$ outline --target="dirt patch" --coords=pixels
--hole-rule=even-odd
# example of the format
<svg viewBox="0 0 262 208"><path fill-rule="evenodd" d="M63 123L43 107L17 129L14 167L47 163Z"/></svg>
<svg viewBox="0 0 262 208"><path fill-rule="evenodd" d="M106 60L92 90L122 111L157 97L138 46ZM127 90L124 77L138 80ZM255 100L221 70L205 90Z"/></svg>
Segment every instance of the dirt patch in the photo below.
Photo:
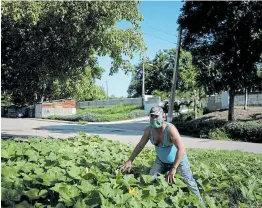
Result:
<svg viewBox="0 0 262 208"><path fill-rule="evenodd" d="M238 121L254 121L262 124L262 107L251 107L246 110L238 108L235 108L234 110L235 120ZM218 111L207 114L197 119L209 121L210 120L216 120L227 121L228 114L228 110L223 110L225 111Z"/></svg>

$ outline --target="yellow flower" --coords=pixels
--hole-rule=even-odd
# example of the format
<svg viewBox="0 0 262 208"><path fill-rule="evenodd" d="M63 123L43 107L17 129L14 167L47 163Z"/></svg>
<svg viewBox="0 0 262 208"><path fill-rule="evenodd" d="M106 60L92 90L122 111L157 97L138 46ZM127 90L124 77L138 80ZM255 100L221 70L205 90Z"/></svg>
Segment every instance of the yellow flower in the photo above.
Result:
<svg viewBox="0 0 262 208"><path fill-rule="evenodd" d="M129 189L129 193L133 195L136 195L137 193L135 189Z"/></svg>

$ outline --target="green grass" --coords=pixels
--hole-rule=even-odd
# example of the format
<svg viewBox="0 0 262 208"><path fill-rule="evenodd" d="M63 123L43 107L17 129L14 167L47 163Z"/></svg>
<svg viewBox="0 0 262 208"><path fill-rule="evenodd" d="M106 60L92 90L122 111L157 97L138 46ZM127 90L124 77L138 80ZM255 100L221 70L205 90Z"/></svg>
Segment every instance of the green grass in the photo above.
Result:
<svg viewBox="0 0 262 208"><path fill-rule="evenodd" d="M92 113L96 113L102 115L123 114L125 114L131 112L131 111L141 109L139 105L123 104L122 102L121 104L114 106L110 108L99 107L99 108L81 109L77 109L77 114L81 114L89 112Z"/></svg>
<svg viewBox="0 0 262 208"><path fill-rule="evenodd" d="M143 110L141 109L139 105L135 105L125 104L121 103L121 104L114 106L110 108L99 108L81 109L77 109L77 113L75 115L63 116L62 115L52 116L47 117L46 119L60 120L64 120L69 121L78 122L81 124L85 124L85 122L105 122L116 121L132 119L147 116L147 113Z"/></svg>

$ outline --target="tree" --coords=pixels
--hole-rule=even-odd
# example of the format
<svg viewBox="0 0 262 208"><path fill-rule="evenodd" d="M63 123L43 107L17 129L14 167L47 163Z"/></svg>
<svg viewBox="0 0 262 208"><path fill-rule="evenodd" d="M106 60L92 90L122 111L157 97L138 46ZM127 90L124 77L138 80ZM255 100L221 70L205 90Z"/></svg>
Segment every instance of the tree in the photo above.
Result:
<svg viewBox="0 0 262 208"><path fill-rule="evenodd" d="M159 51L155 57L152 61L147 58L145 61L145 86L146 84L145 90L146 94L153 94L153 92L158 93L164 92L165 93L170 93L171 84L170 80L172 80L174 65L175 49L169 49L167 50ZM177 85L180 92L187 93L191 93L198 88L197 83L195 79L197 74L197 70L192 64L192 57L188 52L182 51L181 53ZM136 97L141 96L142 82L142 63L140 62L135 68L135 72L133 75L131 83L128 89L128 93L129 97Z"/></svg>
<svg viewBox="0 0 262 208"><path fill-rule="evenodd" d="M234 96L236 91L251 87L257 79L257 63L260 59L262 51L262 4L257 1L244 1L234 2L230 1L212 2L204 2L186 1L182 9L182 13L179 18L178 22L183 29L183 48L191 52L193 59L193 64L198 66L199 71L198 76L198 80L201 85L205 86L206 92L211 93L229 90L230 99L229 104L228 121L234 120Z"/></svg>
<svg viewBox="0 0 262 208"><path fill-rule="evenodd" d="M66 81L62 82L58 80L55 81L55 84L53 90L50 94L51 97L48 97L49 101L50 100L65 98L73 98L79 101L103 100L106 98L106 94L103 88L96 86L94 81L93 80L94 73L92 69L90 67L86 67L84 72L80 76L73 78L68 78Z"/></svg>
<svg viewBox="0 0 262 208"><path fill-rule="evenodd" d="M127 1L117 2L111 1L105 2L51 1L3 1L1 10L2 16L2 52L1 56L2 60L2 90L10 94L14 98L20 99L21 103L42 101L45 98L50 97L54 84L58 79L60 83L66 82L68 78L72 79L78 77L84 70L87 65L95 70L97 57L108 54L112 59L111 73L115 73L120 69L129 70L131 65L123 56L132 58L134 52L139 50L144 47L140 30L139 23L142 19L137 7L138 1ZM121 20L125 20L131 23L132 27L125 29L118 29L114 25Z"/></svg>
<svg viewBox="0 0 262 208"><path fill-rule="evenodd" d="M127 91L129 97L135 98L136 97L141 97L142 95L142 80L143 76L142 71L142 61L135 66L134 65L134 70L132 75L132 79ZM146 57L144 62L145 74L145 84L149 78L149 73L151 70L153 63ZM145 94L150 94L150 89L148 88L145 89Z"/></svg>
<svg viewBox="0 0 262 208"><path fill-rule="evenodd" d="M175 55L175 49L170 49L158 52L153 60L146 59L145 64L145 90L146 94L153 94L161 97L161 99L166 99L170 96L171 82L173 74ZM192 57L190 53L183 51L181 51L179 66L177 85L176 95L181 98L184 98L188 100L194 99L195 100L200 100L205 96L202 87L198 85L196 78L197 76L197 71L196 67L192 63ZM135 68L135 72L132 78L131 84L128 89L128 93L129 97L136 97L141 96L142 82L142 63L139 63ZM196 101L194 103L195 108L197 108Z"/></svg>

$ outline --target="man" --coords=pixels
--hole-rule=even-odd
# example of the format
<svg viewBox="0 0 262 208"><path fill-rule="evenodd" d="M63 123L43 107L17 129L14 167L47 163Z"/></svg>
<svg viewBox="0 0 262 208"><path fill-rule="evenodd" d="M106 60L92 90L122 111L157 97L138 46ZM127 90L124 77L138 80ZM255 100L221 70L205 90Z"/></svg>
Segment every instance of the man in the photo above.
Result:
<svg viewBox="0 0 262 208"><path fill-rule="evenodd" d="M174 175L177 173L182 176L190 191L197 195L200 201L203 202L196 182L192 174L188 160L184 144L180 135L175 126L171 124L164 121L164 113L162 108L157 106L158 107L152 107L150 111L150 126L146 128L145 132L140 141L135 148L130 157L126 162L121 165L121 169L124 173L127 169L129 173L132 167L132 163L135 158L142 150L145 146L149 139L154 146L155 144L155 149L157 156L149 174L155 177L160 174L164 174L168 172L167 179L169 184L174 182Z"/></svg>

